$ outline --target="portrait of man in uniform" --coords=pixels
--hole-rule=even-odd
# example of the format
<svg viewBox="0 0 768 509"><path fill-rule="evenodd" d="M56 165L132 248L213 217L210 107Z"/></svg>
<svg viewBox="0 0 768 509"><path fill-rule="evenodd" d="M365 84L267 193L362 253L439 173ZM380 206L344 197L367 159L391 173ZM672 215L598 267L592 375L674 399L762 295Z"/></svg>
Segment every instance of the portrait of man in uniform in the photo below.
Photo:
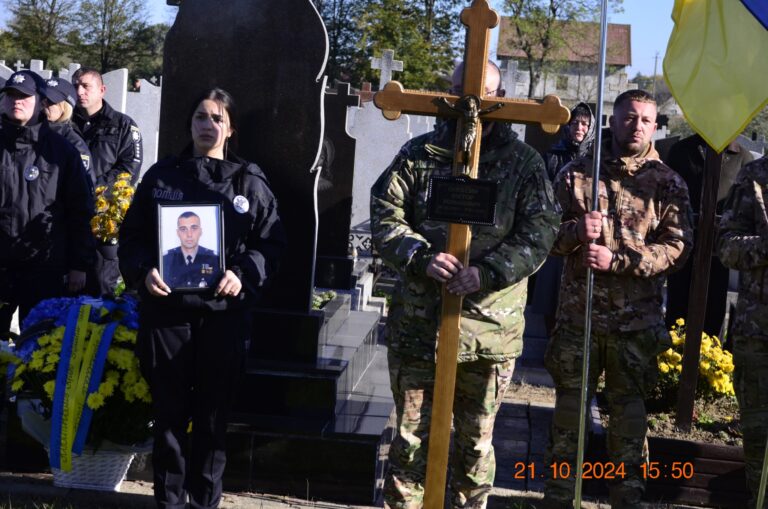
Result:
<svg viewBox="0 0 768 509"><path fill-rule="evenodd" d="M201 212L177 207L167 210L171 207L161 207L161 224L169 220L162 218L170 213L176 214L179 210L183 210L176 218L175 236L178 240L178 245L172 248L167 240L170 233L161 233L162 270L161 277L171 289L205 289L215 287L223 272L221 264L219 226L214 219L213 224L214 234L206 238L216 239L207 241L208 245L216 245L216 250L201 245L201 239L207 229L201 219ZM216 209L215 205L206 208ZM210 211L215 214L215 210Z"/></svg>

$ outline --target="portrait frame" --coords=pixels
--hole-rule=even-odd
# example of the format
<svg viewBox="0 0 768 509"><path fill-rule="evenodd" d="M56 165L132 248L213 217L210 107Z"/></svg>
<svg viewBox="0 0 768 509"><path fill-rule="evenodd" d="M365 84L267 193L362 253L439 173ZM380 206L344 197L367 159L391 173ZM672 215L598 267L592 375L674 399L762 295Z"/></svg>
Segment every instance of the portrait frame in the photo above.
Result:
<svg viewBox="0 0 768 509"><path fill-rule="evenodd" d="M158 268L161 278L173 292L212 292L215 288L226 270L224 256L224 225L223 210L220 203L208 202L188 202L166 202L157 204L158 260Z"/></svg>

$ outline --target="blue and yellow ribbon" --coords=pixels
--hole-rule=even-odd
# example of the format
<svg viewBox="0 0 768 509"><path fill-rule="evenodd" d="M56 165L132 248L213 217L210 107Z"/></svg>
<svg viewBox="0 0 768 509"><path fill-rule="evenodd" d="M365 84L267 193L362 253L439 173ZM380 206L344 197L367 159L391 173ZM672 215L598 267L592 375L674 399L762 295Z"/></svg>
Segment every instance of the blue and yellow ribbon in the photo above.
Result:
<svg viewBox="0 0 768 509"><path fill-rule="evenodd" d="M98 390L103 374L107 356L118 322L100 323L92 323L90 319L92 304L82 304L69 308L62 343L60 360L57 371L51 420L50 455L50 466L66 472L71 470L72 460L72 453L81 454L85 445L93 412L86 404L87 395ZM111 306L103 306L99 314L100 322L104 322L107 315L115 309Z"/></svg>

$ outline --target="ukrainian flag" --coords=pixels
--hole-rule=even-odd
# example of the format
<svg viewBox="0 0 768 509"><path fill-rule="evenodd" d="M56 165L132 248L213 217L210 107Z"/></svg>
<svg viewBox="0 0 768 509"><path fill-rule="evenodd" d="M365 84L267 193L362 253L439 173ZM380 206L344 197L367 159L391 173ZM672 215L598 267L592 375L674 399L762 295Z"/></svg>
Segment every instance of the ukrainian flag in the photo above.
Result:
<svg viewBox="0 0 768 509"><path fill-rule="evenodd" d="M672 16L675 26L669 40L663 64L665 79L691 127L712 147L719 153L741 133L755 115L768 104L768 17L765 0L675 0Z"/></svg>

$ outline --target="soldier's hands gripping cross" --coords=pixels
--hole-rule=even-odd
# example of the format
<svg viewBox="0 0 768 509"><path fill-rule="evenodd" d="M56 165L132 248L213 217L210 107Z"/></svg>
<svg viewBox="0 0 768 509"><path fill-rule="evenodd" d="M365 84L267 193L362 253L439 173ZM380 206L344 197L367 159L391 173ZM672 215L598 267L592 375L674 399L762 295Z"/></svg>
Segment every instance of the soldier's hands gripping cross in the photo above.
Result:
<svg viewBox="0 0 768 509"><path fill-rule="evenodd" d="M464 267L462 263L454 256L448 253L437 253L430 261L427 266L426 271L427 276L441 283L447 283L446 289L451 293L457 295L467 295L475 292L480 289L480 283L479 270L475 267Z"/></svg>

